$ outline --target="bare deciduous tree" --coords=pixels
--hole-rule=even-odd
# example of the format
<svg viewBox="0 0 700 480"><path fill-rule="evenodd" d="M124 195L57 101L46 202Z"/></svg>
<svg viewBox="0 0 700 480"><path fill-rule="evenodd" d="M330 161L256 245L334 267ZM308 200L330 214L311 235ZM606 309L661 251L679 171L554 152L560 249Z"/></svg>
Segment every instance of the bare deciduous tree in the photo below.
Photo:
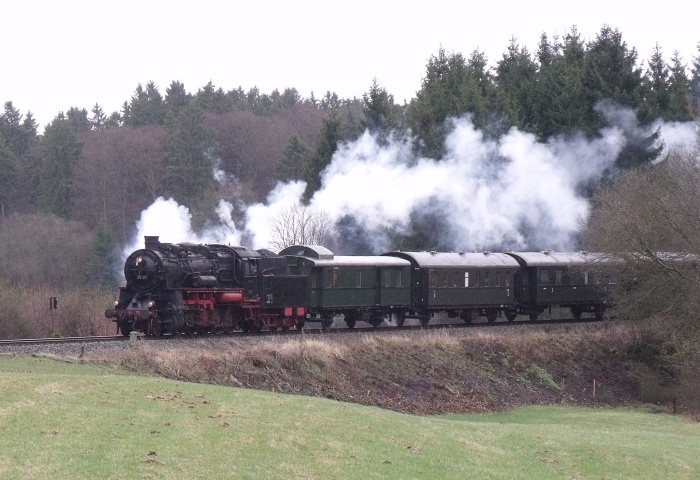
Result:
<svg viewBox="0 0 700 480"><path fill-rule="evenodd" d="M624 172L598 193L584 228L584 247L589 250L603 252L611 258L623 260L613 265L620 282L614 296L619 316L630 318L643 318L662 313L696 318L700 302L700 151L670 155L662 162L648 169Z"/></svg>
<svg viewBox="0 0 700 480"><path fill-rule="evenodd" d="M330 248L334 242L334 224L325 212L306 206L294 204L280 211L277 215L270 219L270 227L272 235L271 246L278 251L293 245L321 245Z"/></svg>

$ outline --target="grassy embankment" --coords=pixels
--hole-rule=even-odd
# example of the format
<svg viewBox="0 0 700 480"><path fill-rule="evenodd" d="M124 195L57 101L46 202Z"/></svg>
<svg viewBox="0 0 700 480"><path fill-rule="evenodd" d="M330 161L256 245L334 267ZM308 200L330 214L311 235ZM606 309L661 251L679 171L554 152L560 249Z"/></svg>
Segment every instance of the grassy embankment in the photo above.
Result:
<svg viewBox="0 0 700 480"><path fill-rule="evenodd" d="M39 358L0 357L0 478L64 479L87 478L324 478L535 478L697 478L700 474L700 425L681 417L627 409L556 407L529 407L499 414L447 416L415 416L330 400L126 375L119 368L62 362Z"/></svg>

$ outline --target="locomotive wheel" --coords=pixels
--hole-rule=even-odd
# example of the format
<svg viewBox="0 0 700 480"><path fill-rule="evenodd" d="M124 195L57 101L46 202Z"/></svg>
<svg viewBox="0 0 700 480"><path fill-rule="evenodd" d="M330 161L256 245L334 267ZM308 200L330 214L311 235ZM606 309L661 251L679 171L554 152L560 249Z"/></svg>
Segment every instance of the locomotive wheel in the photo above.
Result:
<svg viewBox="0 0 700 480"><path fill-rule="evenodd" d="M498 316L498 311L496 310L487 310L486 312L486 316L488 323L493 323L497 320Z"/></svg>
<svg viewBox="0 0 700 480"><path fill-rule="evenodd" d="M122 335L126 337L128 337L129 336L131 332L131 328L128 326L127 326L126 322L122 322L119 326L119 330L120 330Z"/></svg>
<svg viewBox="0 0 700 480"><path fill-rule="evenodd" d="M149 323L149 334L155 336L161 336L163 335L162 326L161 322L155 319L151 319Z"/></svg>

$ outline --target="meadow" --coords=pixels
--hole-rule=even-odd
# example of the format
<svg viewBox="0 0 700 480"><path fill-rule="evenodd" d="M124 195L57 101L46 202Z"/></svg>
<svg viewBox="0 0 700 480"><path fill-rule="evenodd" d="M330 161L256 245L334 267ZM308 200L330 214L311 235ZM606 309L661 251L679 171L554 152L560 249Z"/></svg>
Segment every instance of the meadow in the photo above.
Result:
<svg viewBox="0 0 700 480"><path fill-rule="evenodd" d="M661 478L690 479L700 477L700 424L681 416L654 413L648 408L591 408L564 406L529 406L502 413L419 416L321 398L178 381L126 372L119 367L40 357L0 356L0 479L76 479L89 478L256 479L283 478L310 479L386 478L390 479L515 478Z"/></svg>

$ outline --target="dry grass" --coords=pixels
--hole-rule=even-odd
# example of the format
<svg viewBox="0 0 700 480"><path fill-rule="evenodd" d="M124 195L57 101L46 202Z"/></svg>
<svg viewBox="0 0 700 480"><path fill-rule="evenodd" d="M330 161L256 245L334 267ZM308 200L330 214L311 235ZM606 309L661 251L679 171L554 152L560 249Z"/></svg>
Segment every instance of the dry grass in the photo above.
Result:
<svg viewBox="0 0 700 480"><path fill-rule="evenodd" d="M5 285L0 288L0 338L38 338L50 336L77 336L114 334L116 330L112 322L104 317L104 311L110 304L115 292L107 292L97 289L52 289L45 287L21 287ZM58 297L58 309L49 310L49 297Z"/></svg>
<svg viewBox="0 0 700 480"><path fill-rule="evenodd" d="M591 405L601 402L620 404L636 401L635 379L628 375L627 347L634 336L634 330L624 325L611 325L599 328L573 328L568 331L542 332L502 330L492 333L457 334L448 330L422 334L350 335L339 337L278 337L253 341L220 340L207 346L166 349L147 344L91 359L99 362L116 363L130 370L185 381L252 388L280 392L320 396L414 413L476 412L500 410L526 404L576 404ZM594 378L600 387L593 398L591 386Z"/></svg>

